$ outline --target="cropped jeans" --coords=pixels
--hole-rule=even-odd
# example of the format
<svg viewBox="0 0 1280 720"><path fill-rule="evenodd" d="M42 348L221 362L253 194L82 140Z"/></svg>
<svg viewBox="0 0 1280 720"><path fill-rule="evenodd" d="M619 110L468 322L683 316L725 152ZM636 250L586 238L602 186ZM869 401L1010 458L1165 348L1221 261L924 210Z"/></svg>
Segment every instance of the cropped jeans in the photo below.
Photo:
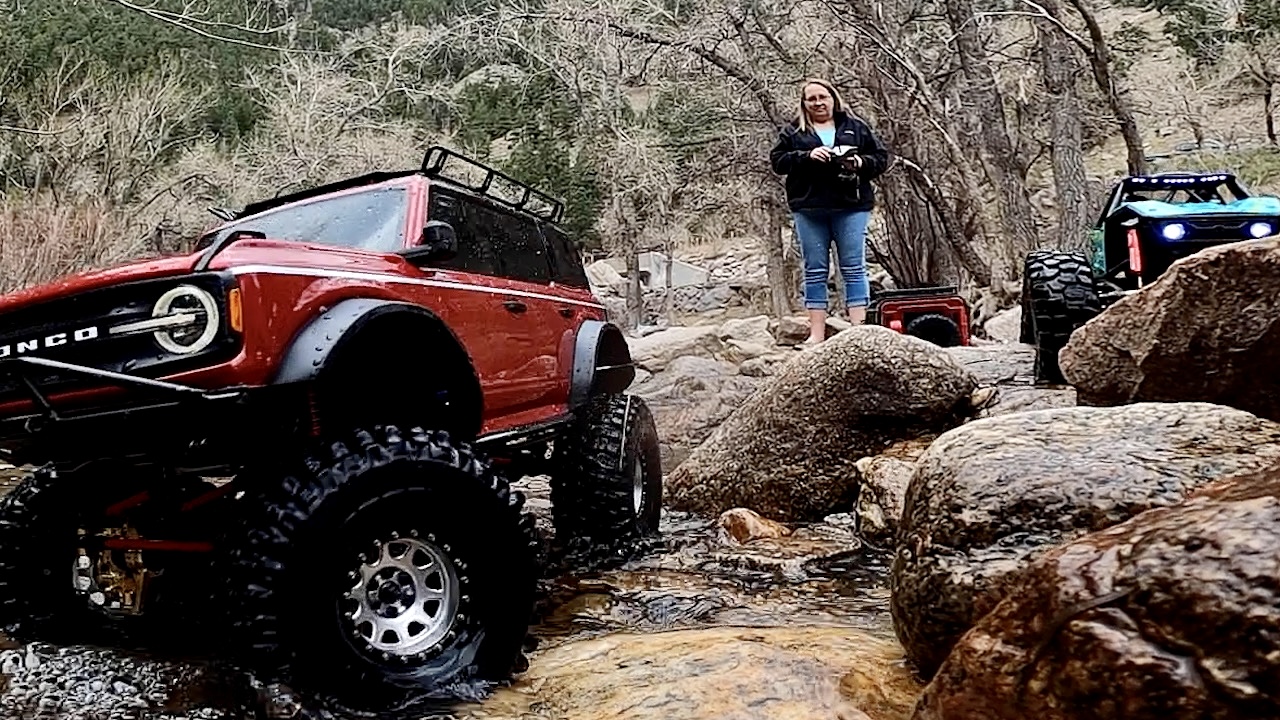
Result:
<svg viewBox="0 0 1280 720"><path fill-rule="evenodd" d="M830 247L834 242L839 260L839 269L844 280L846 305L850 307L865 307L869 301L869 288L865 260L865 237L871 213L866 211L821 210L805 210L793 212L795 229L804 261L804 302L807 309L828 309L827 282L829 267Z"/></svg>

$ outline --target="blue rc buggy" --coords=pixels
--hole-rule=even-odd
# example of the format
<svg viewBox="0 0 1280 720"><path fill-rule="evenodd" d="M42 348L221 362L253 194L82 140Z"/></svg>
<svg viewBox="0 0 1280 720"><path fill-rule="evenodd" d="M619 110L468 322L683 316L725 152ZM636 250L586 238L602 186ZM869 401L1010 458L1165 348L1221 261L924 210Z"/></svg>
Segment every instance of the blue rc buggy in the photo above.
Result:
<svg viewBox="0 0 1280 720"><path fill-rule="evenodd" d="M1036 380L1063 383L1057 356L1072 332L1118 299L1156 280L1176 261L1208 247L1280 234L1280 197L1251 195L1232 173L1175 173L1125 177L1112 188L1100 217L1089 233L1090 258L1079 252L1035 250L1025 258L1022 294L1021 342L1037 346Z"/></svg>

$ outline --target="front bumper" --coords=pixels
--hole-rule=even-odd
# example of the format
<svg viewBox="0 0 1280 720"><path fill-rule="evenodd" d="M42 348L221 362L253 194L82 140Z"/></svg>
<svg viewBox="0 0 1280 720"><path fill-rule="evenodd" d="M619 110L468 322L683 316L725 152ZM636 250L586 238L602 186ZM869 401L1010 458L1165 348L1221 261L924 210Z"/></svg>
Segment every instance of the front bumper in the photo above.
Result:
<svg viewBox="0 0 1280 720"><path fill-rule="evenodd" d="M23 404L24 410L0 416L0 451L10 463L72 462L142 453L172 454L189 452L193 445L231 430L246 432L245 420L254 418L251 387L231 387L208 390L170 382L37 357L29 356L0 360L0 379L16 380L31 402ZM50 371L102 381L94 402L86 404L64 403L54 404L35 378ZM102 388L113 388L117 391L103 396Z"/></svg>

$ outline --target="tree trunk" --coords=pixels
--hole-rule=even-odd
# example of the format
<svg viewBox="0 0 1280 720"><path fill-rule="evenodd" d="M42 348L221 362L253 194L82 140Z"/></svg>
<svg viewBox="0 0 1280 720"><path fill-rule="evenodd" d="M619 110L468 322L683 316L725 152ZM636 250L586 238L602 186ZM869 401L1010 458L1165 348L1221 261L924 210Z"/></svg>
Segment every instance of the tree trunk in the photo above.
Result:
<svg viewBox="0 0 1280 720"><path fill-rule="evenodd" d="M884 51L865 58L859 74L883 111L881 115L883 127L878 129L902 169L890 170L908 173L914 186L936 213L941 227L940 240L949 245L955 259L978 285L989 285L991 281L991 265L976 251L976 245L987 241L986 219L978 202L978 179L972 164L965 162L955 137L954 127L924 79L915 68L904 62L894 61L889 52ZM943 145L943 156L935 165L951 168L953 192L945 192L922 167L910 158L920 157L917 150L937 145L926 136L931 128ZM848 0L853 17L875 17L873 10L865 0ZM899 76L898 82L908 86L915 85L916 92L905 95L896 87L882 80L881 71ZM886 214L902 213L902 209L893 204L881 204ZM927 122L919 122L920 113L926 114ZM888 182L887 176L882 176L881 187Z"/></svg>
<svg viewBox="0 0 1280 720"><path fill-rule="evenodd" d="M785 207L776 196L776 187L768 186L763 189L760 207L763 218L762 239L766 261L766 270L770 293L771 308L774 316L780 319L791 314L791 304L792 288L787 271L782 240L782 232L785 225Z"/></svg>
<svg viewBox="0 0 1280 720"><path fill-rule="evenodd" d="M668 231L666 240L663 245L666 258L664 284L664 292L662 308L662 315L666 320L669 327L675 324L674 307L673 269L674 265L674 247Z"/></svg>
<svg viewBox="0 0 1280 720"><path fill-rule="evenodd" d="M1277 145L1277 139L1273 111L1273 88L1272 83L1268 81L1264 81L1264 102L1265 124L1267 136L1270 144Z"/></svg>
<svg viewBox="0 0 1280 720"><path fill-rule="evenodd" d="M1083 137L1080 104L1075 85L1075 78L1079 69L1071 43L1055 27L1041 27L1039 34L1043 78L1049 95L1053 177L1057 196L1059 217L1057 246L1062 249L1076 251L1086 249L1089 215L1087 183L1083 157Z"/></svg>
<svg viewBox="0 0 1280 720"><path fill-rule="evenodd" d="M1126 144L1128 172L1132 175L1144 175L1149 173L1143 143L1136 119L1125 93L1120 89L1111 71L1114 63L1102 29L1088 4L1088 0L1068 0L1081 16L1088 29L1091 45L1087 52L1097 86L1107 98L1109 108L1116 119ZM1041 4L1052 15L1061 19L1056 0L1047 0Z"/></svg>
<svg viewBox="0 0 1280 720"><path fill-rule="evenodd" d="M639 328L643 314L643 295L640 277L639 250L637 239L636 225L625 211L626 209L620 195L615 191L613 202L613 210L622 238L622 249L626 262L626 278L627 282L626 299L626 330L630 331Z"/></svg>
<svg viewBox="0 0 1280 720"><path fill-rule="evenodd" d="M643 293L640 275L639 250L634 240L634 232L628 228L627 233L628 240L626 244L627 275L628 285L627 301L628 317L628 330L633 330L639 327L643 318Z"/></svg>
<svg viewBox="0 0 1280 720"><path fill-rule="evenodd" d="M946 0L947 15L956 39L958 56L965 80L963 98L971 102L976 112L975 120L978 124L990 177L999 194L1002 225L1013 258L1019 258L1039 246L1039 241L1024 170L1020 165L1008 133L1003 99L977 29L972 0ZM1013 262L1011 267L1004 267L1004 278L1015 280L1021 272L1021 262Z"/></svg>

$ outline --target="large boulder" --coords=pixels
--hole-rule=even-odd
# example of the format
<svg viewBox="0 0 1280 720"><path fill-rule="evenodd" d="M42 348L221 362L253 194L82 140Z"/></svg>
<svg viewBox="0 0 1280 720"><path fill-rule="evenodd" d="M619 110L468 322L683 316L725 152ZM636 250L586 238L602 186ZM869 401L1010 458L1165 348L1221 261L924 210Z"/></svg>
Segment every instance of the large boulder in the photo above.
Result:
<svg viewBox="0 0 1280 720"><path fill-rule="evenodd" d="M763 383L762 379L741 374L738 367L731 363L703 356L687 355L675 357L659 372L634 385L630 390L646 400L654 416L662 450L662 462L665 469L675 468Z"/></svg>
<svg viewBox="0 0 1280 720"><path fill-rule="evenodd" d="M1080 404L1113 405L1143 401L1201 401L1233 406L1267 418L1280 420L1280 375L1274 371L1280 364L1280 237L1216 246L1174 263L1157 282L1123 299L1075 332L1058 356L1065 378L1077 388Z"/></svg>
<svg viewBox="0 0 1280 720"><path fill-rule="evenodd" d="M1280 718L1280 557L1280 466L1255 475L1233 478L1207 486L1180 505L1147 511L1125 522L1049 551L1023 573L1014 590L961 639L919 701L914 720L1023 720L1085 720L1121 718L1128 720L1200 720L1204 718Z"/></svg>
<svg viewBox="0 0 1280 720"><path fill-rule="evenodd" d="M714 515L735 507L747 507L782 522L816 520L835 512L847 512L856 498L856 460L875 454L896 440L956 425L971 409L969 400L978 383L943 350L925 341L876 326L861 326L841 332L826 342L802 352L736 410L667 478L667 497L671 508Z"/></svg>
<svg viewBox="0 0 1280 720"><path fill-rule="evenodd" d="M662 371L677 358L691 356L710 358L717 358L723 354L724 346L715 326L675 326L638 338L628 338L628 344L633 361L641 368L654 373Z"/></svg>
<svg viewBox="0 0 1280 720"><path fill-rule="evenodd" d="M771 321L768 315L758 315L750 317L730 319L721 324L718 330L718 336L725 341L737 341L772 348L776 345L774 336L770 330Z"/></svg>
<svg viewBox="0 0 1280 720"><path fill-rule="evenodd" d="M1076 407L1031 411L977 420L940 436L921 457L908 489L891 574L891 611L899 639L924 677L932 675L961 635L995 606L1017 574L1047 549L1090 532L1115 525L1147 509L1179 503L1194 489L1225 476L1261 469L1280 459L1280 425L1232 408L1201 403L1144 403L1115 408Z"/></svg>

